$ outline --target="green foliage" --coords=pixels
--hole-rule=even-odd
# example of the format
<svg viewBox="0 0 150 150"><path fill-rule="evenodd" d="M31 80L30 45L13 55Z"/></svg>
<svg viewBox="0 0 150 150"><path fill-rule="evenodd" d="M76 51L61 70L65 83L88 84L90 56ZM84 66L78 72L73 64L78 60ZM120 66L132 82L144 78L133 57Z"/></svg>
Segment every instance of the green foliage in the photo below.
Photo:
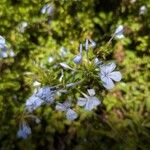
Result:
<svg viewBox="0 0 150 150"><path fill-rule="evenodd" d="M2 0L0 2L0 35L5 38L9 48L13 49L16 54L14 58L0 58L0 139L0 146L1 150L20 149L22 150L27 149L32 150L36 149L61 150L67 149L78 150L99 149L104 150L110 149L115 150L150 150L150 99L149 95L150 83L150 25L150 1L138 0L133 4L128 0L120 0L116 1L110 0L88 0L86 1L80 0ZM34 89L33 82L38 81L43 85L49 85L53 86L58 85L63 88L69 83L77 81L81 79L81 83L76 88L68 89L68 96L76 102L76 98L89 87L93 87L96 91L97 96L102 100L102 104L93 112L87 112L76 106L74 106L80 117L75 121L71 122L65 119L63 113L57 112L52 108L55 106L43 106L37 109L32 115L23 113L24 105L27 98L32 95ZM86 38L90 38L97 42L97 47L89 52L89 59L91 60L96 56L101 59L108 60L115 59L123 75L123 79L112 91L104 91L100 81L95 70L93 63L83 60L82 64L78 66L71 61L78 52L78 47L80 43L84 43ZM32 128L32 134L28 139L24 140L18 139L16 135L21 119L27 120ZM125 26L125 38L120 40L113 40L110 46L105 45L120 23ZM70 70L64 71L64 79L61 83L59 79L63 70L58 64L64 62L77 70L76 74L73 79ZM50 15L40 13L41 9L47 2L54 6L54 12ZM20 32L19 28L22 22L27 22L28 25L24 32ZM139 15L139 10L142 5L147 6L147 13ZM41 120L40 124L36 124L34 120L34 116L38 116ZM62 49L66 48L66 55L62 57ZM59 101L63 101L68 97L64 94ZM53 57L54 61L48 62L48 57ZM83 56L86 57L85 51Z"/></svg>

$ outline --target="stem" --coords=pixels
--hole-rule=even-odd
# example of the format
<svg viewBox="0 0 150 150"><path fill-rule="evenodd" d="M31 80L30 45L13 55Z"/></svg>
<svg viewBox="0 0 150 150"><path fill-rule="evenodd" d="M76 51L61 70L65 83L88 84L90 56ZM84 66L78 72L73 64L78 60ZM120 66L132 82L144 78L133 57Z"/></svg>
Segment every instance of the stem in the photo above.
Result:
<svg viewBox="0 0 150 150"><path fill-rule="evenodd" d="M114 33L107 43L108 44L105 44L109 46L115 35L115 33Z"/></svg>

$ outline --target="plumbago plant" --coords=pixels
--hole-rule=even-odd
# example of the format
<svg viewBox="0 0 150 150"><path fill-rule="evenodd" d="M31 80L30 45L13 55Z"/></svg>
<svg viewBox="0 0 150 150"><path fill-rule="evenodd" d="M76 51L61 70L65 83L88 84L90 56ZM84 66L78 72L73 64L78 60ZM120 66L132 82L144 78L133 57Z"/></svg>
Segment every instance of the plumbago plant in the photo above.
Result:
<svg viewBox="0 0 150 150"><path fill-rule="evenodd" d="M21 117L19 119L20 125L16 135L20 138L26 139L32 132L31 128L26 118L30 117L34 119L36 123L40 123L40 119L33 114L37 109L43 105L47 105L53 108L57 111L63 112L67 120L72 121L78 119L79 115L75 108L79 107L87 111L91 111L95 109L102 104L102 96L98 93L104 90L110 90L115 87L115 82L119 82L121 80L122 76L120 72L115 70L116 68L116 63L112 61L105 61L97 57L99 52L98 51L95 55L94 50L96 46L96 42L89 38L87 38L84 43L79 43L79 52L72 60L69 65L66 60L66 62L59 62L54 64L53 61L53 57L49 57L48 60L51 63L53 63L53 68L52 68L56 73L51 83L43 85L39 81L35 80L33 84L35 86L35 90L31 96L26 100ZM111 38L108 42L103 48L109 48L111 41L115 38L119 39L124 37L123 32L123 27L121 24L115 31ZM65 48L61 52L65 55ZM43 64L41 67L47 71ZM47 7L43 11L45 14Z"/></svg>

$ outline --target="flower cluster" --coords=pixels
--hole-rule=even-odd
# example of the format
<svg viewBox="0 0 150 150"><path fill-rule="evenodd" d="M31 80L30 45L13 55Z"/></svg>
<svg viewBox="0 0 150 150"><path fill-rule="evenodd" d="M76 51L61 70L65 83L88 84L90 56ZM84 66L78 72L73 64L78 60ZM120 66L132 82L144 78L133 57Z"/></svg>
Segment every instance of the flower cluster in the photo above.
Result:
<svg viewBox="0 0 150 150"><path fill-rule="evenodd" d="M33 85L38 88L35 93L26 100L25 108L26 112L31 113L41 106L43 104L56 104L55 107L56 110L65 113L66 118L71 121L72 121L78 118L78 115L76 111L72 107L71 102L75 101L69 97L69 100L64 100L66 101L61 103L56 101L55 100L55 96L56 94L58 98L65 94L67 94L67 88L74 88L78 85L82 83L81 81L78 81L74 83L73 82L69 83L63 84L63 86L56 85L55 88L50 86L46 86L39 88L41 84L39 82L35 81ZM114 62L106 63L100 60L96 57L91 60L88 57L88 53L90 49L91 48L95 48L96 46L96 42L89 38L85 40L85 44L80 44L79 47L79 54L78 54L73 58L73 62L77 65L79 66L84 60L84 56L83 49L83 47L87 55L88 63L93 63L94 68L97 73L97 79L101 81L102 85L108 90L112 89L115 85L114 86L114 81L118 82L119 81L121 80L122 76L120 72L118 71L114 71L116 67L116 65ZM78 108L82 107L87 111L91 111L101 104L101 99L96 96L96 91L92 88L86 88L88 94L87 94L81 91L80 90L81 97L79 96L77 97L76 102ZM64 72L67 71L71 71L74 76L76 75L77 69L69 66L66 62L58 62L60 63L56 65L59 67L61 66L62 68L59 75L59 82L63 82ZM19 136L17 137L26 138L30 133L31 135L31 128L26 124L28 123L22 123L17 134ZM108 43L109 44L111 40L115 37L120 39L124 37L123 32L123 28L124 28L121 24L115 31ZM88 85L84 87L89 87L89 85Z"/></svg>
<svg viewBox="0 0 150 150"><path fill-rule="evenodd" d="M32 112L43 104L46 103L46 104L50 104L54 102L55 91L52 87L46 86L42 88L41 88L35 93L30 97L27 99L25 106L25 110L29 111L27 112Z"/></svg>

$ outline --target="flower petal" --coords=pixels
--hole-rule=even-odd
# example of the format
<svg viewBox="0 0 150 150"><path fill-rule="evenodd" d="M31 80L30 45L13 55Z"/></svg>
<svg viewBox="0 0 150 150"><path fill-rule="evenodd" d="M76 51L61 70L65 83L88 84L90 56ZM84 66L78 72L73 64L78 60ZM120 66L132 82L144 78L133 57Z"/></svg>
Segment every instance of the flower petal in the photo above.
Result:
<svg viewBox="0 0 150 150"><path fill-rule="evenodd" d="M84 106L86 104L87 100L86 98L79 98L77 102L77 105L82 106Z"/></svg>
<svg viewBox="0 0 150 150"><path fill-rule="evenodd" d="M82 61L82 55L80 54L78 55L77 55L73 58L73 62L77 64L81 63Z"/></svg>
<svg viewBox="0 0 150 150"><path fill-rule="evenodd" d="M68 69L73 70L71 67L64 62L60 63L59 63L63 68L64 69Z"/></svg>
<svg viewBox="0 0 150 150"><path fill-rule="evenodd" d="M112 79L111 79L108 77L104 78L106 79L104 83L103 81L103 86L107 89L112 89L114 87L114 83L113 83Z"/></svg>
<svg viewBox="0 0 150 150"><path fill-rule="evenodd" d="M85 110L91 111L94 107L93 102L90 100L88 100L84 108L85 108Z"/></svg>
<svg viewBox="0 0 150 150"><path fill-rule="evenodd" d="M26 110L30 112L34 111L36 109L41 106L44 102L44 101L35 95L33 94L32 96L27 99L25 106L26 106Z"/></svg>
<svg viewBox="0 0 150 150"><path fill-rule="evenodd" d="M86 38L85 46L85 50L88 51L89 44L89 40L87 39Z"/></svg>
<svg viewBox="0 0 150 150"><path fill-rule="evenodd" d="M123 34L119 34L115 36L117 37L116 38L120 39L124 38L124 35Z"/></svg>
<svg viewBox="0 0 150 150"><path fill-rule="evenodd" d="M70 109L68 109L66 113L66 117L67 119L73 121L71 120L75 120L78 116L78 115L74 110Z"/></svg>
<svg viewBox="0 0 150 150"><path fill-rule="evenodd" d="M0 34L0 44L5 45L5 40Z"/></svg>
<svg viewBox="0 0 150 150"><path fill-rule="evenodd" d="M56 110L61 111L66 111L66 109L65 105L64 105L60 103L58 103L55 108Z"/></svg>
<svg viewBox="0 0 150 150"><path fill-rule="evenodd" d="M107 74L112 72L116 67L116 65L113 61L112 63L110 63L106 65L104 65L100 67L101 71L102 76L103 75L107 75Z"/></svg>
<svg viewBox="0 0 150 150"><path fill-rule="evenodd" d="M108 76L115 81L120 81L122 77L121 73L119 71L115 71L111 73L108 75Z"/></svg>
<svg viewBox="0 0 150 150"><path fill-rule="evenodd" d="M113 62L109 63L106 67L106 71L109 73L113 71L116 67L116 64Z"/></svg>
<svg viewBox="0 0 150 150"><path fill-rule="evenodd" d="M102 81L103 82L105 83L106 81L107 83L108 77L103 75L104 74L100 74L100 77Z"/></svg>
<svg viewBox="0 0 150 150"><path fill-rule="evenodd" d="M115 31L114 35L115 33L115 35L122 34L123 34L124 27L122 26L124 25L119 25Z"/></svg>
<svg viewBox="0 0 150 150"><path fill-rule="evenodd" d="M40 88L37 92L35 96L39 97L41 99L46 103L50 104L54 102L54 100L55 92L52 87L48 86L43 86L45 87Z"/></svg>
<svg viewBox="0 0 150 150"><path fill-rule="evenodd" d="M93 89L89 89L87 90L90 96L94 96L95 94L95 90Z"/></svg>
<svg viewBox="0 0 150 150"><path fill-rule="evenodd" d="M85 110L91 111L93 109L98 105L100 104L100 101L95 97L89 97L89 98L85 106Z"/></svg>
<svg viewBox="0 0 150 150"><path fill-rule="evenodd" d="M100 101L97 97L91 97L91 101L92 101L94 106L98 106L101 102Z"/></svg>
<svg viewBox="0 0 150 150"><path fill-rule="evenodd" d="M71 102L67 100L62 104L65 106L66 110L67 109L71 107Z"/></svg>

